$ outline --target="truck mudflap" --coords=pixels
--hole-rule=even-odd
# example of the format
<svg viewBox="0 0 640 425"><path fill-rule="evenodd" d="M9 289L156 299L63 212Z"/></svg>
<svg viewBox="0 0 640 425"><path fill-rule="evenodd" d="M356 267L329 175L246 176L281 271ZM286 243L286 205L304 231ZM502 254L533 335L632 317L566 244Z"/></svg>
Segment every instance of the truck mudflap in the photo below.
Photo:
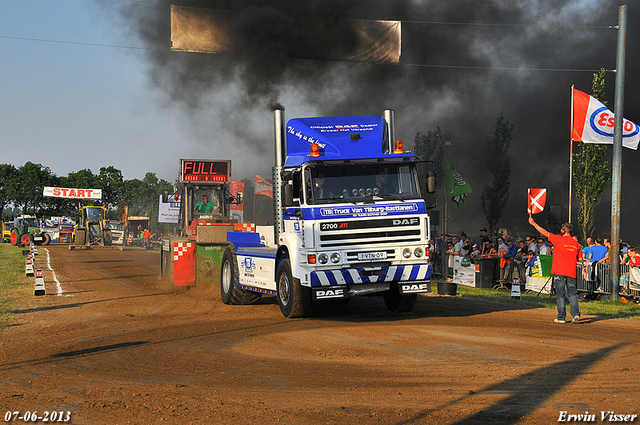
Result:
<svg viewBox="0 0 640 425"><path fill-rule="evenodd" d="M416 281L424 281L430 279L430 265L420 265L392 266L369 269L362 268L331 270L323 271L314 271L310 273L310 281L312 287L317 287L338 286L350 284L376 283L383 282L397 282L400 284L411 282L417 285Z"/></svg>

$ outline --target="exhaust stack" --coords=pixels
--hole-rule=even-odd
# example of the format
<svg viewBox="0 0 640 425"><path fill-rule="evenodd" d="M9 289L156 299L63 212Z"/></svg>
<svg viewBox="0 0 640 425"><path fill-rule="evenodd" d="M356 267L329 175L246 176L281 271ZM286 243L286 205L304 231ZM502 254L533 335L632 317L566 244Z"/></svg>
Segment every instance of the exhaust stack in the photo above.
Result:
<svg viewBox="0 0 640 425"><path fill-rule="evenodd" d="M385 109L383 112L383 116L387 124L387 129L386 146L383 146L383 151L386 153L391 153L394 151L395 133L394 110L390 109Z"/></svg>
<svg viewBox="0 0 640 425"><path fill-rule="evenodd" d="M277 244L279 240L279 236L284 230L283 226L282 207L282 198L281 194L282 186L282 170L286 157L286 139L285 124L284 107L279 107L274 110L274 120L275 160L275 166L273 169L273 177L274 185L273 189L274 203L273 201L275 222L274 231L274 242Z"/></svg>

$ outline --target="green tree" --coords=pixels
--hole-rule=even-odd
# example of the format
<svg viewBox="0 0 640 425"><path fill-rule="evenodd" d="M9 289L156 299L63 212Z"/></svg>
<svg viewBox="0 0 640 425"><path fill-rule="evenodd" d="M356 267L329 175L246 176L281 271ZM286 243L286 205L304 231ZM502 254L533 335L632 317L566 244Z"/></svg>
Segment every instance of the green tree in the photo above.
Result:
<svg viewBox="0 0 640 425"><path fill-rule="evenodd" d="M17 177L18 171L12 164L0 164L0 217L4 217L4 212L6 207L13 203L16 197L18 188L19 187Z"/></svg>
<svg viewBox="0 0 640 425"><path fill-rule="evenodd" d="M428 194L426 185L427 181L427 173L431 168L431 164L418 164L417 170L421 193L427 205L438 205L437 198L439 192L441 194L444 189L445 179L445 146L448 139L447 135L442 134L441 128L438 126L435 131L429 131L425 134L417 133L414 140L414 152L423 160L433 162L433 170L436 174L436 189L435 193Z"/></svg>
<svg viewBox="0 0 640 425"><path fill-rule="evenodd" d="M611 171L608 162L604 161L608 149L607 145L591 143L581 143L579 151L573 155L573 178L575 189L575 197L579 205L577 220L577 224L580 240L584 243L587 237L591 235L595 227L595 210L601 199L603 190L610 181ZM593 97L606 105L604 92L605 84L605 72L603 68L599 73L594 74L592 86Z"/></svg>
<svg viewBox="0 0 640 425"><path fill-rule="evenodd" d="M20 189L16 194L14 201L15 205L20 208L23 213L28 214L37 214L50 209L51 201L44 198L43 193L44 186L51 186L59 181L48 167L30 162L28 162L18 169L18 177L20 184Z"/></svg>
<svg viewBox="0 0 640 425"><path fill-rule="evenodd" d="M157 226L159 198L165 190L172 193L173 191L172 184L163 179L158 179L155 173L148 172L142 180L136 179L124 181L123 184L124 189L122 199L123 204L128 206L128 215L144 215L149 217L151 226L154 230Z"/></svg>
<svg viewBox="0 0 640 425"><path fill-rule="evenodd" d="M490 235L493 235L505 207L508 202L509 198L511 167L509 154L508 152L512 138L513 132L513 125L505 119L502 111L497 119L493 134L487 140L486 161L489 173L493 178L491 186L485 185L481 198L482 207L486 217L489 228Z"/></svg>
<svg viewBox="0 0 640 425"><path fill-rule="evenodd" d="M97 177L97 188L102 188L102 200L105 205L109 205L113 207L116 207L120 205L123 193L124 180L121 171L112 166L107 167L101 167L99 174Z"/></svg>

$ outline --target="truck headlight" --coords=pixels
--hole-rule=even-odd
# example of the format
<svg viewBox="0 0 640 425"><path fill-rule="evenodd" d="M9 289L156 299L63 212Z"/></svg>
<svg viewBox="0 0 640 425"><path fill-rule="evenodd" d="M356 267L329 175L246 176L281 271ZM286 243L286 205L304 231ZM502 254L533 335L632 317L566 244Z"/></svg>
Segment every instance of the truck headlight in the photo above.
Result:
<svg viewBox="0 0 640 425"><path fill-rule="evenodd" d="M340 262L341 258L341 257L340 253L336 252L335 252L331 254L330 259L332 263L336 264Z"/></svg>
<svg viewBox="0 0 640 425"><path fill-rule="evenodd" d="M405 259L411 258L412 252L410 248L404 248L402 254Z"/></svg>
<svg viewBox="0 0 640 425"><path fill-rule="evenodd" d="M327 263L329 259L328 255L325 253L320 253L318 257L318 262L321 264L327 264Z"/></svg>
<svg viewBox="0 0 640 425"><path fill-rule="evenodd" d="M414 256L418 258L421 258L424 254L424 250L420 247L418 247L414 249Z"/></svg>

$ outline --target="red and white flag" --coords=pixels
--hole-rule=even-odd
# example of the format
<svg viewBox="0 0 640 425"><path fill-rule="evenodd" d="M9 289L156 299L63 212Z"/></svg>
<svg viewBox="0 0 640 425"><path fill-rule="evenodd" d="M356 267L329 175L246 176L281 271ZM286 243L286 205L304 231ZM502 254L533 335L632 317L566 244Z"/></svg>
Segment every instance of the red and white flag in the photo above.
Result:
<svg viewBox="0 0 640 425"><path fill-rule="evenodd" d="M268 196L273 198L273 184L268 181L262 178L255 173L255 188L254 195L261 195Z"/></svg>
<svg viewBox="0 0 640 425"><path fill-rule="evenodd" d="M571 141L581 141L586 143L613 144L614 138L614 114L598 100L584 92L572 88L573 110L572 122L573 124ZM623 118L623 138L622 142L623 146L632 149L637 150L640 140L640 127L636 124Z"/></svg>
<svg viewBox="0 0 640 425"><path fill-rule="evenodd" d="M532 188L528 188L528 214L536 214L542 212L544 209L546 201L546 188L538 189Z"/></svg>

